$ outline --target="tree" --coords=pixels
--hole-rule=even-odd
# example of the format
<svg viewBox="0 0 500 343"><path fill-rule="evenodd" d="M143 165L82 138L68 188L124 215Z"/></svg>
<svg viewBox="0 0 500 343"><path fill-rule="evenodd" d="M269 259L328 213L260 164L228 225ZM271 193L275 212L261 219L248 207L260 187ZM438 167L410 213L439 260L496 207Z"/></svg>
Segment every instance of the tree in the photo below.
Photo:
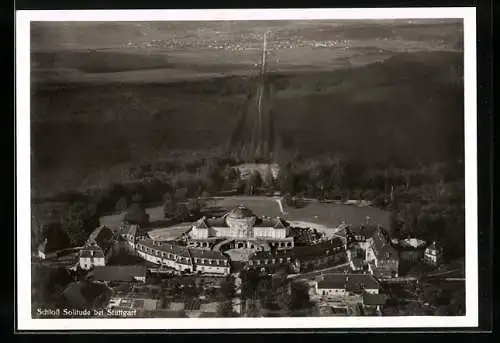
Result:
<svg viewBox="0 0 500 343"><path fill-rule="evenodd" d="M262 309L259 303L254 301L249 301L247 305L246 312L246 316L249 317L261 317L262 315Z"/></svg>
<svg viewBox="0 0 500 343"><path fill-rule="evenodd" d="M201 207L197 199L189 199L187 203L187 207L189 212L194 215L198 215L201 209Z"/></svg>
<svg viewBox="0 0 500 343"><path fill-rule="evenodd" d="M287 194L294 195L296 192L296 178L293 172L290 167L285 167L284 169L280 171L278 178L279 189L282 194Z"/></svg>
<svg viewBox="0 0 500 343"><path fill-rule="evenodd" d="M217 307L217 312L218 316L223 317L234 317L235 315L234 311L233 310L233 305L232 300L226 300L228 301L221 302Z"/></svg>
<svg viewBox="0 0 500 343"><path fill-rule="evenodd" d="M389 223L390 227L391 235L392 236L396 238L401 238L401 224L397 218L398 214L397 213L393 208L389 214Z"/></svg>
<svg viewBox="0 0 500 343"><path fill-rule="evenodd" d="M181 202L186 200L188 191L187 188L180 188L176 189L174 197L176 201Z"/></svg>
<svg viewBox="0 0 500 343"><path fill-rule="evenodd" d="M141 203L143 199L142 195L138 193L136 193L132 198L132 202L135 203Z"/></svg>
<svg viewBox="0 0 500 343"><path fill-rule="evenodd" d="M63 229L67 235L70 241L73 246L82 244L87 238L90 232L99 226L99 219L97 211L86 203L79 201L70 205L66 213L62 214L60 221Z"/></svg>
<svg viewBox="0 0 500 343"><path fill-rule="evenodd" d="M224 280L221 284L221 293L224 297L224 298L228 300L234 298L236 294L236 290L235 281L233 276L229 275Z"/></svg>
<svg viewBox="0 0 500 343"><path fill-rule="evenodd" d="M118 212L123 212L127 210L128 205L127 198L124 196L122 196L118 201L115 206L115 210Z"/></svg>
<svg viewBox="0 0 500 343"><path fill-rule="evenodd" d="M290 305L292 310L298 310L311 307L309 294L309 290L308 285L302 282L295 282L291 284L291 296Z"/></svg>
<svg viewBox="0 0 500 343"><path fill-rule="evenodd" d="M278 306L281 310L286 310L286 311L290 310L292 304L292 300L290 295L288 292L288 285L282 285L282 286L278 288L272 297L275 301Z"/></svg>
<svg viewBox="0 0 500 343"><path fill-rule="evenodd" d="M163 207L163 211L165 219L166 218L173 217L175 213L176 209L176 204L174 199L170 193L165 193L163 197L164 202Z"/></svg>
<svg viewBox="0 0 500 343"><path fill-rule="evenodd" d="M134 202L129 207L124 217L124 220L132 224L142 225L140 226L147 227L149 224L149 215L148 215L143 207L140 203Z"/></svg>
<svg viewBox="0 0 500 343"><path fill-rule="evenodd" d="M224 183L228 186L230 187L235 185L237 181L239 181L241 177L240 174L240 172L235 168L234 168L230 167L232 168L227 168L224 173Z"/></svg>
<svg viewBox="0 0 500 343"><path fill-rule="evenodd" d="M174 218L181 221L186 220L189 216L189 210L186 204L177 204L175 210L174 214Z"/></svg>
<svg viewBox="0 0 500 343"><path fill-rule="evenodd" d="M256 189L262 186L262 179L260 173L257 171L253 171L248 179L246 183L246 194L249 195L253 195Z"/></svg>

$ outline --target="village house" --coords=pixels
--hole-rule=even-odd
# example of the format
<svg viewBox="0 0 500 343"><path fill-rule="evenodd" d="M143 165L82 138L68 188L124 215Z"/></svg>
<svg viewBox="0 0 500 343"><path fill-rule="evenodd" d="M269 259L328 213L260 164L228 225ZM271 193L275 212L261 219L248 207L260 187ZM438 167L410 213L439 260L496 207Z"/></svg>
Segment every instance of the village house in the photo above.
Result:
<svg viewBox="0 0 500 343"><path fill-rule="evenodd" d="M364 262L365 252L358 246L351 246L346 252L347 257L349 265L352 271L362 271L364 268L365 263Z"/></svg>
<svg viewBox="0 0 500 343"><path fill-rule="evenodd" d="M53 250L54 251L50 251L48 247L48 240L46 237L40 244L38 247L36 256L41 259L48 259L53 258L57 256L57 251Z"/></svg>
<svg viewBox="0 0 500 343"><path fill-rule="evenodd" d="M316 283L316 294L327 297L334 297L367 293L370 294L379 294L380 285L372 275L368 274L328 274L321 280Z"/></svg>
<svg viewBox="0 0 500 343"><path fill-rule="evenodd" d="M107 261L112 254L112 250L114 241L114 232L106 226L100 226L91 233L85 244L81 249L79 255L79 265L83 270L88 270L96 266L105 266Z"/></svg>
<svg viewBox="0 0 500 343"><path fill-rule="evenodd" d="M146 276L147 270L145 266L135 265L126 265L122 266L96 266L88 276L91 280L96 281L107 283L129 283L133 282L144 283L146 282Z"/></svg>
<svg viewBox="0 0 500 343"><path fill-rule="evenodd" d="M434 242L432 244L425 249L424 256L424 262L431 265L436 266L440 264L442 260L443 256L443 251L441 247Z"/></svg>
<svg viewBox="0 0 500 343"><path fill-rule="evenodd" d="M391 244L388 233L383 228L378 228L373 235L368 241L368 246L366 250L366 255L365 259L368 263L368 271L378 278L390 278L398 276L399 266L399 257L398 253Z"/></svg>
<svg viewBox="0 0 500 343"><path fill-rule="evenodd" d="M386 303L388 298L386 294L376 294L364 293L362 299L362 304L364 309L368 311L371 310L375 310L379 313L381 312L382 308Z"/></svg>

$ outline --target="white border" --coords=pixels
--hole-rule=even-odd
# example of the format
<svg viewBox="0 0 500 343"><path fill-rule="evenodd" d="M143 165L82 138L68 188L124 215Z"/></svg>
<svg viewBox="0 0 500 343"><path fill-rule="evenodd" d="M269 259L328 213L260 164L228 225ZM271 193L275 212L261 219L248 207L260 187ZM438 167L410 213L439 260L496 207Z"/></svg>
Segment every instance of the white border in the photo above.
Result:
<svg viewBox="0 0 500 343"><path fill-rule="evenodd" d="M452 8L316 9L201 10L108 10L56 11L17 11L16 16L16 30L17 132L17 241L17 330L79 330L178 329L281 329L292 328L297 329L320 328L330 329L339 328L387 328L476 327L478 323L478 276L477 253L477 166L476 65L476 9L472 7ZM31 278L29 265L30 257L30 229L31 224L30 191L30 21L202 21L225 20L281 20L372 19L430 19L460 18L464 19L464 55L465 129L466 247L466 317L446 317L424 316L413 317L279 318L227 318L149 319L31 319Z"/></svg>

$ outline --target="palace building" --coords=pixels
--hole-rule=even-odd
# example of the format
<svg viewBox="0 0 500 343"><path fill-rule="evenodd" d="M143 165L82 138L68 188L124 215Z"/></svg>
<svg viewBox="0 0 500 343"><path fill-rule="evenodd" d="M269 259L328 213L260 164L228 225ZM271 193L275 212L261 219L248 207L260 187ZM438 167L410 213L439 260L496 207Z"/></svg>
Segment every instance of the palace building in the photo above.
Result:
<svg viewBox="0 0 500 343"><path fill-rule="evenodd" d="M218 251L212 251L200 249L189 248L173 243L159 241L155 241L150 239L142 239L137 242L136 247L137 254L145 260L157 265L168 267L181 272L198 272L210 274L227 275L230 273L230 266L228 257Z"/></svg>
<svg viewBox="0 0 500 343"><path fill-rule="evenodd" d="M215 218L208 218L204 217L197 221L192 227L189 233L189 245L193 247L210 248L214 242L223 239L228 240L229 248L243 248L259 250L269 250L273 248L279 250L292 249L294 246L294 240L289 233L289 224L280 217L272 218L257 216L249 209L241 205L227 212L223 217Z"/></svg>
<svg viewBox="0 0 500 343"><path fill-rule="evenodd" d="M167 242L155 241L148 239L144 239L136 242L136 251L139 256L145 260L155 264L172 268L178 271L187 272L194 272L194 267L189 251L186 247Z"/></svg>

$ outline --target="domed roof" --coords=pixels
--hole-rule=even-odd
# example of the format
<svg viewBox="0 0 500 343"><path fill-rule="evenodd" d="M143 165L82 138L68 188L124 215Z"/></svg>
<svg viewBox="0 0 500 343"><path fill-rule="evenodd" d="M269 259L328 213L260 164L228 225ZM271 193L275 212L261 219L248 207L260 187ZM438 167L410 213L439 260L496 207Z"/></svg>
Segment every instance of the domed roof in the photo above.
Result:
<svg viewBox="0 0 500 343"><path fill-rule="evenodd" d="M251 210L246 207L242 205L239 206L235 208L234 208L227 213L227 217L234 219L242 219L251 217L255 217L255 215Z"/></svg>

